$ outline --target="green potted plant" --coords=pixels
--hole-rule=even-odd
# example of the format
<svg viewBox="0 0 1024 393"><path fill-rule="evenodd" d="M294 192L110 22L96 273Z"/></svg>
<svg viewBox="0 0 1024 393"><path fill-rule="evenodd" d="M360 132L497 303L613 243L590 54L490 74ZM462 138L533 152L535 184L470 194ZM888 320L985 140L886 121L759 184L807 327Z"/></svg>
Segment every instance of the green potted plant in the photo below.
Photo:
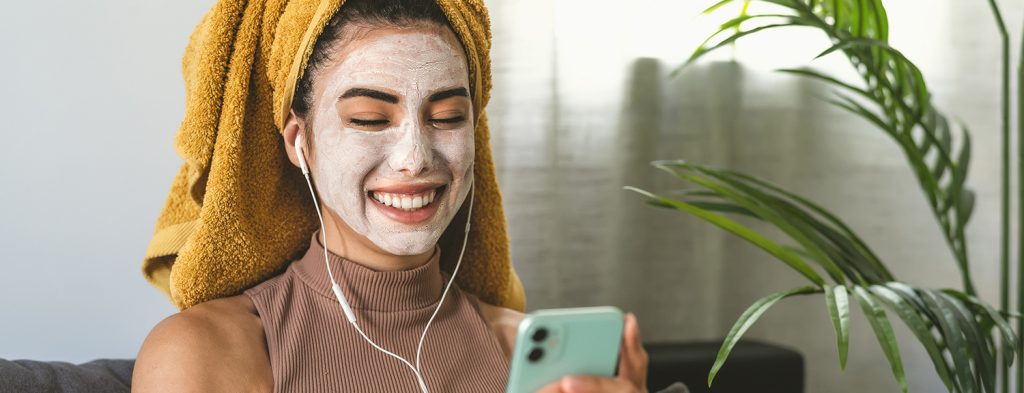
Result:
<svg viewBox="0 0 1024 393"><path fill-rule="evenodd" d="M625 187L644 196L650 205L682 211L715 225L755 245L807 279L808 285L770 294L751 305L730 329L707 379L710 386L732 348L753 323L775 303L792 296L822 294L835 331L840 367L845 367L848 352L850 308L859 308L871 325L901 390L908 391L902 360L889 317L893 313L908 327L928 354L941 381L950 392L995 392L998 386L1007 392L1008 380L1021 341L1006 319L1018 315L1008 311L1009 95L1008 35L997 4L989 2L1003 38L1003 155L1002 296L999 310L977 297L971 274L965 230L975 208L975 196L966 183L971 151L970 132L966 125L953 123L932 102L928 87L918 67L888 42L888 16L880 0L759 0L773 5L778 12L748 13L750 0L720 0L704 12L711 13L730 3L742 3L740 14L721 25L680 68L743 37L772 29L800 26L827 36L832 44L817 57L843 54L861 77L859 83L848 82L812 69L785 69L780 71L825 82L836 88L831 103L862 118L886 134L898 145L910 166L960 271L962 289L936 289L909 285L894 276L869 245L838 217L811 201L771 182L731 170L677 160L657 161L653 164L691 187L663 193ZM782 231L781 239L757 231L735 219L738 215L762 221Z"/></svg>

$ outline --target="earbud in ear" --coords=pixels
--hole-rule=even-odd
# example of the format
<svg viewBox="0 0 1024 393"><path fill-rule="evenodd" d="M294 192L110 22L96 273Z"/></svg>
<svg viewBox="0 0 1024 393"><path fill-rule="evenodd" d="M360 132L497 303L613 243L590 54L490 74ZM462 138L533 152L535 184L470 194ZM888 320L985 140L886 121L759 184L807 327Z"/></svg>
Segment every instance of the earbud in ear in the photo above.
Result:
<svg viewBox="0 0 1024 393"><path fill-rule="evenodd" d="M294 147L295 153L301 169L303 174L306 175L308 174L308 170L305 159L303 154L302 143L302 133L303 132L299 131L296 137Z"/></svg>

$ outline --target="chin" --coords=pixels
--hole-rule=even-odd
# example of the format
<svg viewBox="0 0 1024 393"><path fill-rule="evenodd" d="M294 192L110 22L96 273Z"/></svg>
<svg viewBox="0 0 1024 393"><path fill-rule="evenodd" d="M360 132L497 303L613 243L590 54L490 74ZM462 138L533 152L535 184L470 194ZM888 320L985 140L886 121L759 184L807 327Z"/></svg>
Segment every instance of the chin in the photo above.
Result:
<svg viewBox="0 0 1024 393"><path fill-rule="evenodd" d="M371 239L378 247L387 252L394 255L419 255L431 251L437 244L440 237L418 231L404 233L390 233L384 234L384 239Z"/></svg>

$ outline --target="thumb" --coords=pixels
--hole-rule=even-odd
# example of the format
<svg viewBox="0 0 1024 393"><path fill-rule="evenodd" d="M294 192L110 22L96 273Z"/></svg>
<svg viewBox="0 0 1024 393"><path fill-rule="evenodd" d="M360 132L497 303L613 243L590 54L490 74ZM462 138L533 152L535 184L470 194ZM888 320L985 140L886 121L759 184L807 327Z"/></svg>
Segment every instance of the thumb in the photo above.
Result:
<svg viewBox="0 0 1024 393"><path fill-rule="evenodd" d="M562 391L566 393L591 393L615 391L625 392L628 391L633 391L633 387L629 382L622 379L614 378L606 378L590 376L567 376L562 379L561 384Z"/></svg>

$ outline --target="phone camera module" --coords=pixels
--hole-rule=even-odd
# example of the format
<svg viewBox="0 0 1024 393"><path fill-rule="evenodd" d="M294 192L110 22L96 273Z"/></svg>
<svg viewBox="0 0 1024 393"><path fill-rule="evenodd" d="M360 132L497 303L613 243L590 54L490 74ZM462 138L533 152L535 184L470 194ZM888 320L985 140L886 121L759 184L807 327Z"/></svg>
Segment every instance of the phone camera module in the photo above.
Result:
<svg viewBox="0 0 1024 393"><path fill-rule="evenodd" d="M544 350L542 348L536 347L538 348L534 348L529 352L528 356L528 360L532 363L533 363L537 362L543 358L544 354Z"/></svg>
<svg viewBox="0 0 1024 393"><path fill-rule="evenodd" d="M548 333L547 329L542 327L536 330L531 337L533 341L538 343L546 339L548 335Z"/></svg>

